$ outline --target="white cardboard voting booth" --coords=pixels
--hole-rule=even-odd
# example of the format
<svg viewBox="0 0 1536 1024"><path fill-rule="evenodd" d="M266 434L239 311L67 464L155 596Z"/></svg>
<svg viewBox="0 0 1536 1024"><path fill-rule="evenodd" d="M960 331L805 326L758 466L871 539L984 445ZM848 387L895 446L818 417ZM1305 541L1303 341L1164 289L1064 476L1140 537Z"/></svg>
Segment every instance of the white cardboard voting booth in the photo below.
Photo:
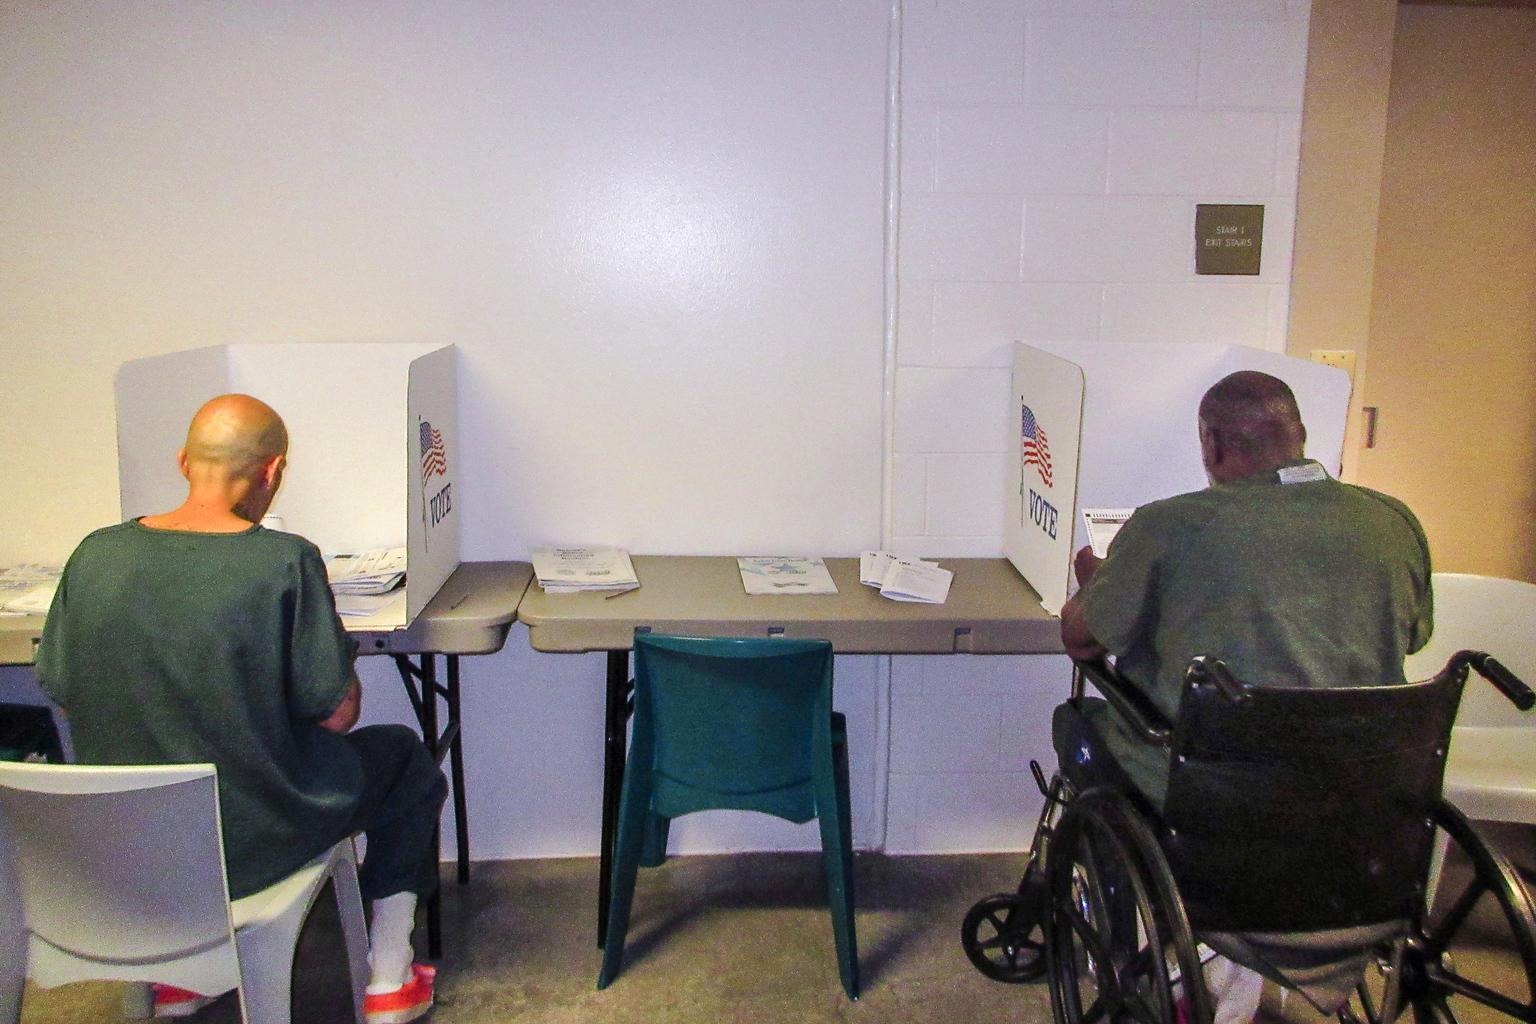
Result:
<svg viewBox="0 0 1536 1024"><path fill-rule="evenodd" d="M369 617L346 619L349 628L391 629L407 627L459 564L459 517L453 485L459 462L454 348L422 344L362 343L222 345L131 361L121 366L115 382L121 510L125 518L167 511L183 502L187 488L174 460L191 417L207 399L225 392L251 393L278 410L291 434L285 481L269 513L282 518L284 530L306 536L328 555L402 546L407 548L407 583L390 604Z"/></svg>
<svg viewBox="0 0 1536 1024"><path fill-rule="evenodd" d="M1046 610L1058 615L1070 591L1072 553L1088 542L1079 512L1083 508L1130 508L1207 486L1197 436L1197 409L1204 391L1227 374L1246 369L1264 371L1285 380L1295 393L1308 434L1306 452L1336 476L1340 468L1351 381L1343 370L1245 346L1201 344L1126 344L1078 342L1038 346L1015 344L1011 416L1016 444L1010 460L1004 529L1004 553L1037 591Z"/></svg>

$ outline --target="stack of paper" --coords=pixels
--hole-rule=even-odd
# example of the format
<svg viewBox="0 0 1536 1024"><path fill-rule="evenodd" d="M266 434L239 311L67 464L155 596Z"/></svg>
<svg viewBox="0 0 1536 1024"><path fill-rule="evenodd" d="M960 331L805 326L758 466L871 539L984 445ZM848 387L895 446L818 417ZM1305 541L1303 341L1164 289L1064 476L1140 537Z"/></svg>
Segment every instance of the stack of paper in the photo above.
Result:
<svg viewBox="0 0 1536 1024"><path fill-rule="evenodd" d="M640 584L627 551L613 547L556 547L533 549L532 562L537 580L547 594L590 592L620 593L638 588Z"/></svg>
<svg viewBox="0 0 1536 1024"><path fill-rule="evenodd" d="M62 567L36 564L24 564L0 570L0 614L14 615L33 614L46 614L49 610L62 573Z"/></svg>
<svg viewBox="0 0 1536 1024"><path fill-rule="evenodd" d="M375 616L390 610L403 616L405 607L405 592L402 588L382 594L359 594L339 593L335 595L335 605L338 614L344 618L363 618Z"/></svg>
<svg viewBox="0 0 1536 1024"><path fill-rule="evenodd" d="M746 594L756 596L780 594L817 595L837 594L837 588L822 559L776 556L738 557L738 566Z"/></svg>
<svg viewBox="0 0 1536 1024"><path fill-rule="evenodd" d="M860 579L863 584L878 588L881 595L892 600L940 604L945 603L954 573L940 567L937 563L914 559L902 559L885 551L868 551L860 554Z"/></svg>
<svg viewBox="0 0 1536 1024"><path fill-rule="evenodd" d="M338 595L380 595L395 589L404 581L407 557L405 547L375 549L356 554L338 554L327 559L326 568L332 592Z"/></svg>

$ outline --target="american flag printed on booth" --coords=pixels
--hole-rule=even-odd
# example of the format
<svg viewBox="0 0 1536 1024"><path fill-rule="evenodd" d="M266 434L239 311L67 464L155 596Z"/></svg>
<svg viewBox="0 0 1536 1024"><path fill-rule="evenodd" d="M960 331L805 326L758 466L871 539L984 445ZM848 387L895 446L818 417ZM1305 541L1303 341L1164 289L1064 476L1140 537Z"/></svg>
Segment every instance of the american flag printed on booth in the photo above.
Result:
<svg viewBox="0 0 1536 1024"><path fill-rule="evenodd" d="M1023 466L1034 465L1046 487L1052 486L1052 473L1051 460L1046 433L1037 422L1032 410L1028 405L1021 405L1021 462Z"/></svg>
<svg viewBox="0 0 1536 1024"><path fill-rule="evenodd" d="M420 424L420 452L423 487L434 474L440 476L446 473L446 455L443 434L424 419Z"/></svg>

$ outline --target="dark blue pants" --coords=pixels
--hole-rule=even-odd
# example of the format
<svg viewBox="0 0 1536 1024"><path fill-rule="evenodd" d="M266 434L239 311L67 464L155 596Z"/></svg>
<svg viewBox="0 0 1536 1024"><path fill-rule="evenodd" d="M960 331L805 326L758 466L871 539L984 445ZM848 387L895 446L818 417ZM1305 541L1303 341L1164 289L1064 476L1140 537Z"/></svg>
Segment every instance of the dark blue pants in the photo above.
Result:
<svg viewBox="0 0 1536 1024"><path fill-rule="evenodd" d="M376 725L357 729L345 735L363 765L365 784L348 831L365 833L367 840L365 858L358 875L363 899L377 899L403 892L413 892L424 898L438 885L437 849L432 839L448 789L446 779L417 734L405 725Z"/></svg>
<svg viewBox="0 0 1536 1024"><path fill-rule="evenodd" d="M1109 711L1104 701L1097 698L1085 697L1058 705L1053 713L1052 738L1062 776L1079 792L1100 785L1108 785L1137 800L1140 791L1109 749L1094 727L1092 719Z"/></svg>

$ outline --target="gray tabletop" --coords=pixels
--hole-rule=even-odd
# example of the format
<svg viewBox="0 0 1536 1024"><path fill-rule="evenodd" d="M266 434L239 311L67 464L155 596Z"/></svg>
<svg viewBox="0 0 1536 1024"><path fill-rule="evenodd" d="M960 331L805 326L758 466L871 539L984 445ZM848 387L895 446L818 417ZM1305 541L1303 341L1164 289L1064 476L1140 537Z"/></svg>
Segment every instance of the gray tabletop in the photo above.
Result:
<svg viewBox="0 0 1536 1024"><path fill-rule="evenodd" d="M5 615L0 617L0 665L29 665L34 662L36 646L40 638L44 615Z"/></svg>
<svg viewBox="0 0 1536 1024"><path fill-rule="evenodd" d="M955 573L947 603L938 605L892 601L858 582L858 558L826 558L838 594L747 596L734 557L712 556L634 556L633 561L641 588L617 595L581 594L547 595L537 586L530 586L518 610L518 619L528 626L532 648L545 652L579 652L629 649L635 628L697 635L817 637L828 639L839 653L945 654L956 653L995 654L1062 653L1059 620L1044 611L1037 595L1006 559L939 559L940 564Z"/></svg>
<svg viewBox="0 0 1536 1024"><path fill-rule="evenodd" d="M471 655L493 653L502 647L533 573L530 564L523 562L462 562L408 629L382 631L354 631L362 654L422 654ZM45 616L21 616L0 616L0 665L32 665Z"/></svg>
<svg viewBox="0 0 1536 1024"><path fill-rule="evenodd" d="M531 565L525 562L462 562L407 629L351 632L360 644L360 653L475 655L494 653L502 647L533 575Z"/></svg>

